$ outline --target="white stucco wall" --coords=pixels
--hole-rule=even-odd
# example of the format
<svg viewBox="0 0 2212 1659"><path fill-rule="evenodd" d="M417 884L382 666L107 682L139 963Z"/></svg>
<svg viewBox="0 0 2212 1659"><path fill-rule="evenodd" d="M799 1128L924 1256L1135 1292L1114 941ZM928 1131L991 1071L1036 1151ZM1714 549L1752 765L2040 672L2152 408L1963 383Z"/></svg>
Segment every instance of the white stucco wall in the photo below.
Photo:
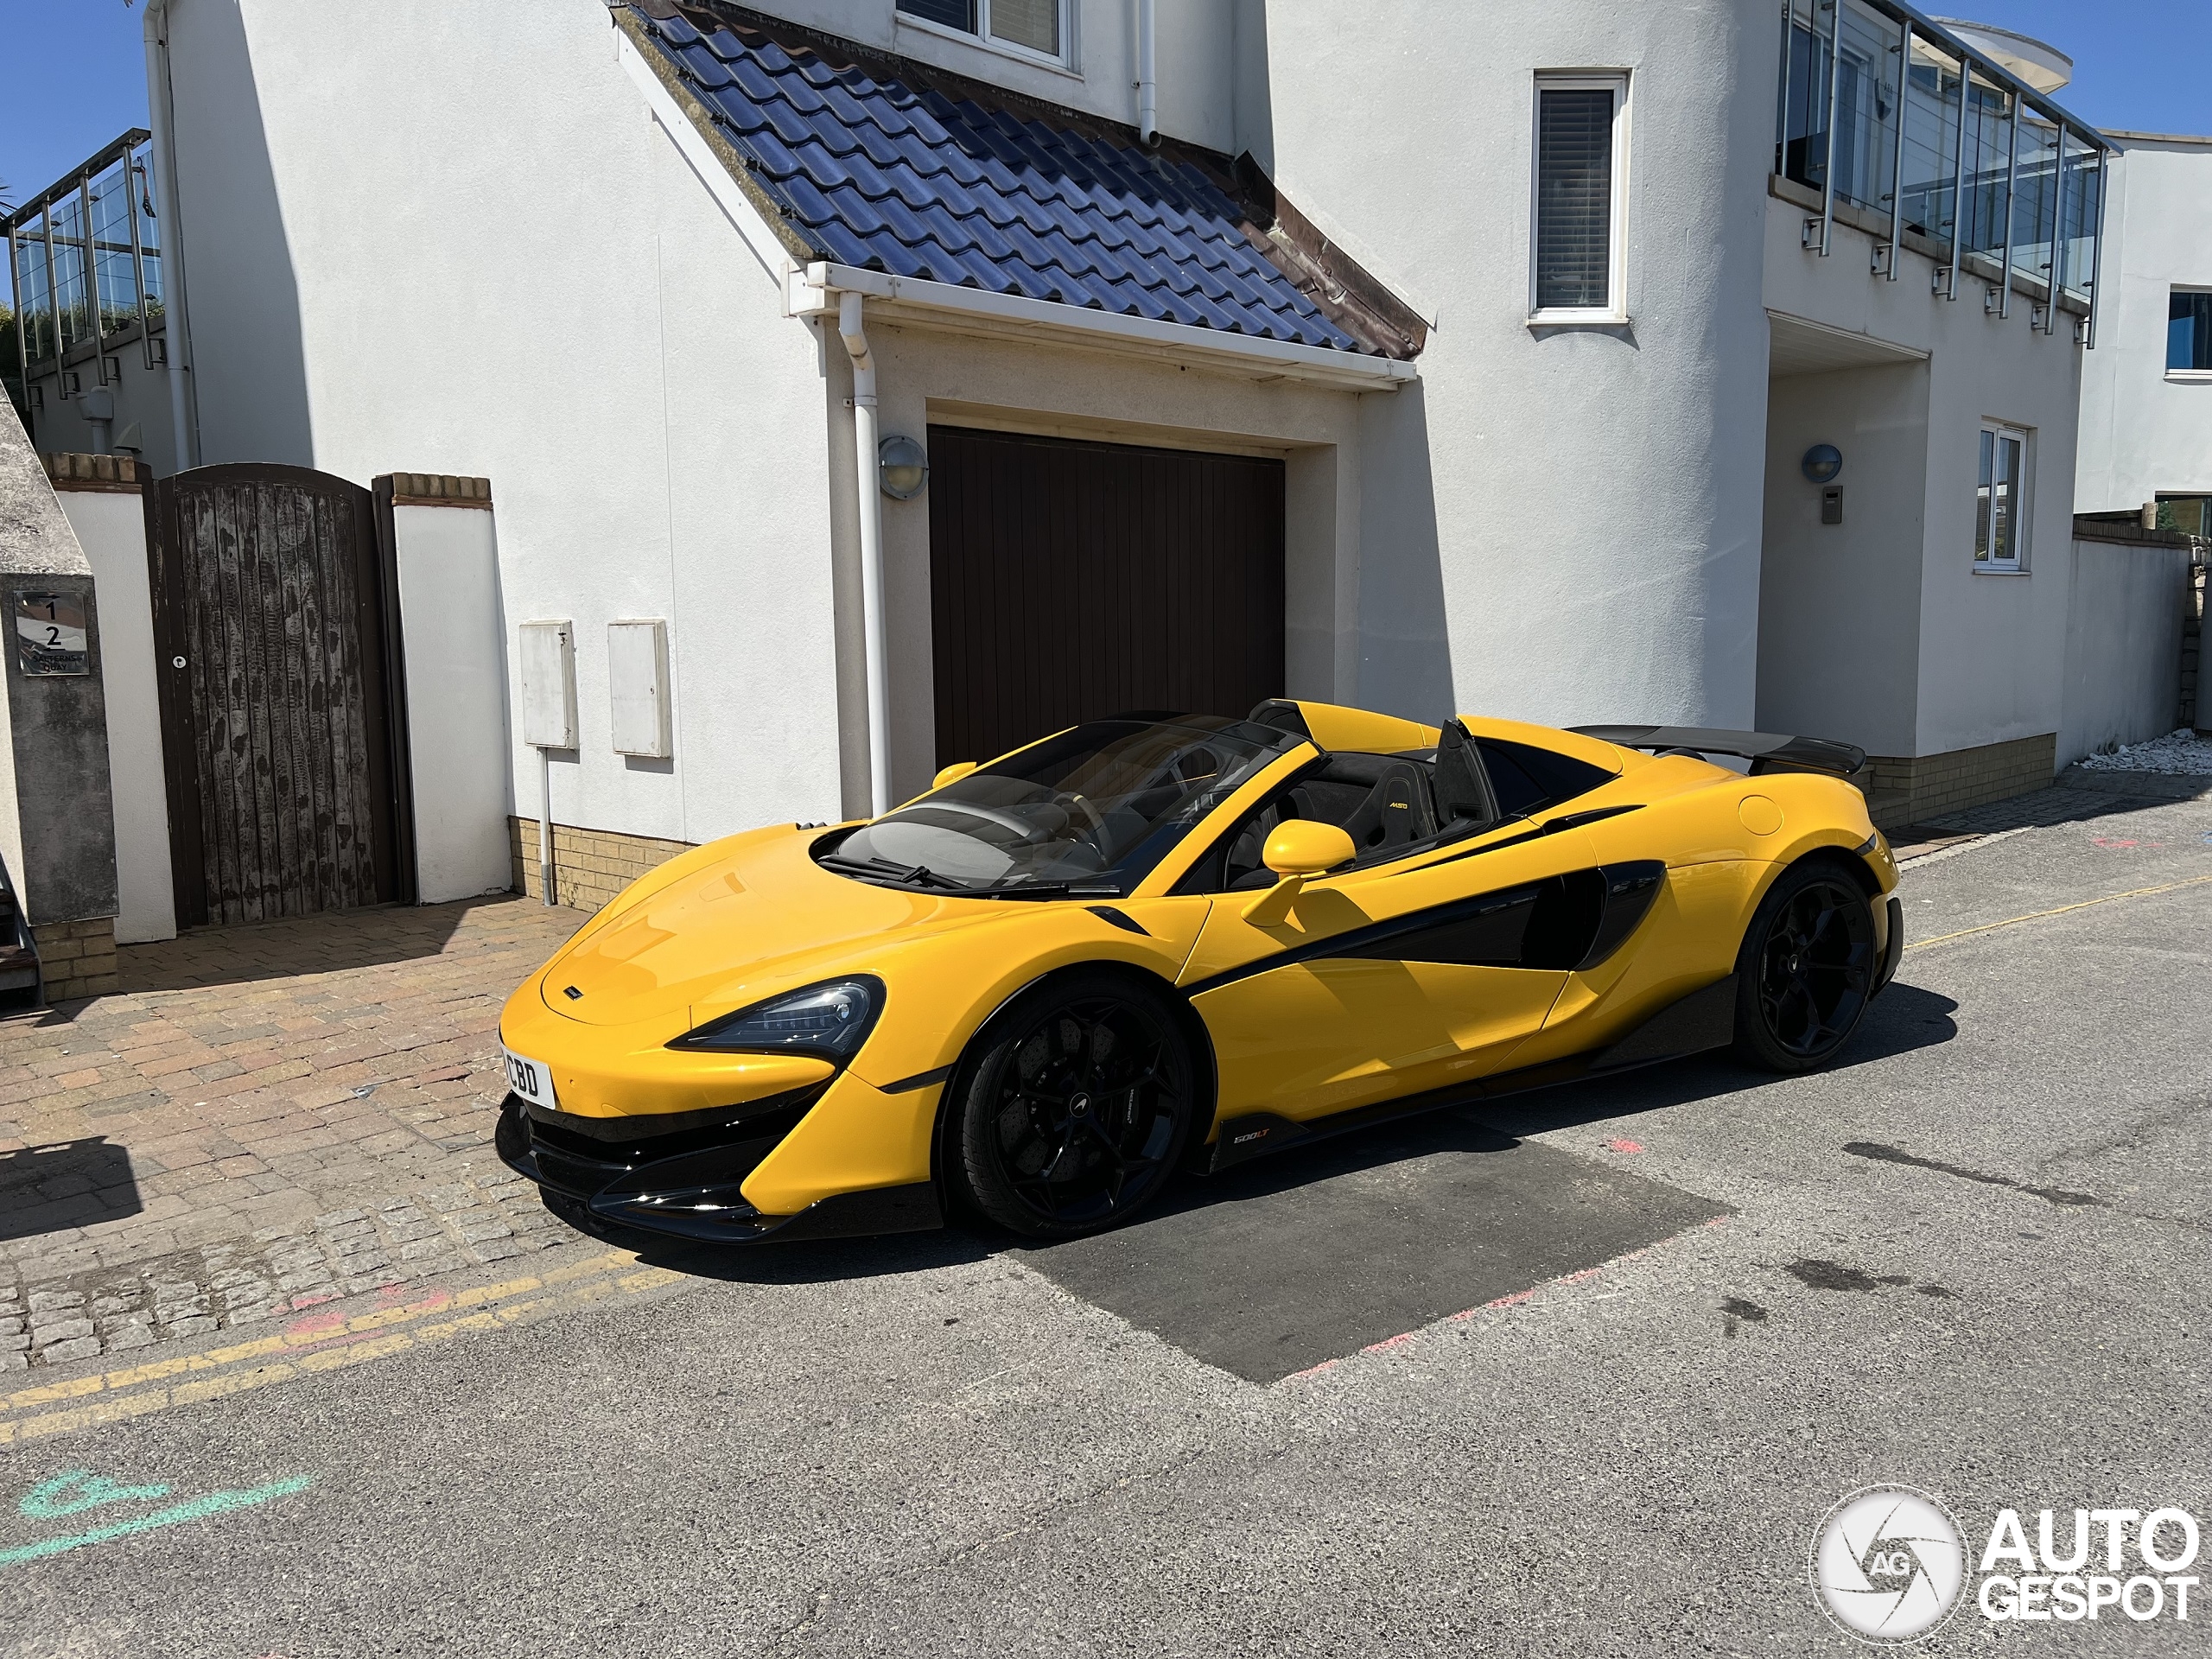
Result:
<svg viewBox="0 0 2212 1659"><path fill-rule="evenodd" d="M692 842L772 820L836 815L838 732L821 353L811 332L781 315L781 291L651 117L599 0L550 0L524 16L490 0L403 0L343 19L275 0L177 0L171 32L203 458L308 463L359 481L393 469L488 476L498 503L500 587L509 634L522 619L565 616L575 623L582 743L553 764L554 816L562 822ZM672 761L627 760L613 753L603 641L609 620L669 619L675 753ZM535 807L537 758L510 741L511 793Z"/></svg>
<svg viewBox="0 0 2212 1659"><path fill-rule="evenodd" d="M143 499L139 493L63 490L57 496L92 567L99 598L101 658L114 815L118 902L116 937L123 944L174 938L176 931L166 784L151 614Z"/></svg>
<svg viewBox="0 0 2212 1659"><path fill-rule="evenodd" d="M512 880L507 817L513 806L508 752L505 619L500 601L494 514L486 510L395 504L391 511L405 675L418 903L440 903L506 889Z"/></svg>
<svg viewBox="0 0 2212 1659"><path fill-rule="evenodd" d="M175 470L175 429L166 370L144 367L143 345L135 338L107 353L118 359L118 378L111 384L115 410L110 434L112 446L134 449L152 469L165 474ZM42 389L41 406L33 410L32 425L36 448L47 453L96 453L93 425L83 416L81 397L60 398L56 378L50 375L32 384ZM89 357L73 366L87 385L97 385L97 368Z"/></svg>
<svg viewBox="0 0 2212 1659"><path fill-rule="evenodd" d="M1056 66L927 25L898 13L892 0L769 0L753 8L887 54L903 56L1127 125L1136 125L1136 0L1074 0L1068 6L1073 48L1069 66ZM1234 68L1238 9L1230 0L1158 0L1155 8L1156 113L1161 132L1225 152L1235 152Z"/></svg>
<svg viewBox="0 0 2212 1659"><path fill-rule="evenodd" d="M2090 752L2165 734L2177 721L2182 621L2189 593L2190 556L2187 550L2079 541L2069 550L2072 603L2065 657L2063 716L2056 760L2063 766Z"/></svg>
<svg viewBox="0 0 2212 1659"><path fill-rule="evenodd" d="M1375 8L1282 0L1265 9L1268 99L1240 99L1240 143L1270 158L1284 194L1433 319L1418 395L1375 401L1364 443L1374 467L1363 488L1360 584L1377 651L1363 667L1358 700L1431 719L1446 687L1461 708L1559 722L1641 720L1748 725L1754 711L1765 364L1758 227L1771 146L1778 13L1768 4L1599 0L1568 6L1510 0L1478 6ZM1630 77L1627 327L1534 331L1528 327L1534 76L1539 69L1627 69Z"/></svg>
<svg viewBox="0 0 2212 1659"><path fill-rule="evenodd" d="M2085 363L2078 477L2079 507L2085 512L2139 508L2161 493L2212 494L2212 381L2169 379L2166 368L2168 309L2172 287L2212 286L2212 138L2163 139L2131 136L2120 139L2126 148L2114 165L2101 280L2107 283L2097 346Z"/></svg>
<svg viewBox="0 0 2212 1659"><path fill-rule="evenodd" d="M1807 383L1836 380L1840 407L1824 418L1814 389L1793 393L1778 418L1806 424L1854 423L1854 438L1823 435L1844 450L1847 522L1875 508L1869 489L1918 488L1918 569L1901 559L1863 567L1867 582L1891 581L1853 599L1834 632L1816 632L1808 614L1783 599L1766 611L1796 614L1796 633L1762 639L1762 709L1817 711L1833 732L1884 754L1932 754L2056 731L2060 723L2082 355L2067 319L2048 337L2030 328L2031 306L2017 294L2008 319L1985 311L1980 283L1964 280L1956 302L1932 293L1930 261L1908 250L1897 282L1870 275L1872 238L1841 224L1826 259L1802 249L1801 211L1777 200L1765 224L1766 304L1774 311L1927 354L1924 408L1900 403L1894 416L1847 395L1840 375L1805 376ZM1987 417L2027 429L2031 435L2027 571L2016 575L1979 573L1972 558L1980 423ZM1852 735L1849 706L1813 702L1817 685L1845 691L1853 664L1863 660L1867 671L1903 674L1915 690L1910 747L1892 747L1902 734L1890 695L1872 694L1886 715L1866 715L1878 744ZM1893 417L1924 426L1924 464L1917 475L1881 470L1896 460L1894 440L1868 429ZM1768 491L1803 492L1794 452L1779 442L1770 450ZM1787 500L1772 502L1766 522L1781 531L1792 521ZM1881 508L1903 532L1911 523L1911 508L1893 502ZM1778 545L1769 556L1770 570L1789 563ZM1808 574L1804 598L1819 596L1821 582ZM1900 641L1910 638L1913 657L1903 662Z"/></svg>

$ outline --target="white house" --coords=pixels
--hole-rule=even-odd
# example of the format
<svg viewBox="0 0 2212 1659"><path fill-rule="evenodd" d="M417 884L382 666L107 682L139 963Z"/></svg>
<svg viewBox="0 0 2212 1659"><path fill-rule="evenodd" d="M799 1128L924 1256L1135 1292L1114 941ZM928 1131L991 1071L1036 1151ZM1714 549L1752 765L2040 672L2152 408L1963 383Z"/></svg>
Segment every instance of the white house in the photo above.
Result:
<svg viewBox="0 0 2212 1659"><path fill-rule="evenodd" d="M1801 731L1861 744L1890 823L2034 786L2061 756L2078 407L2093 322L2107 141L2050 100L2047 48L1936 25L1886 0L1752 0L1349 8L1308 0L795 0L753 10L658 0L409 0L343 12L265 0L149 0L157 153L178 204L168 236L188 404L175 464L283 461L362 481L398 465L493 480L511 705L521 709L521 625L569 624L578 729L547 766L554 818L586 832L609 878L685 843L779 818L831 819L919 791L940 765L1116 707L1243 708L1282 691L1433 718L1455 707L1563 723L1632 720ZM663 640L667 752L617 739L613 649ZM514 726L506 795L521 821L537 817L541 763Z"/></svg>

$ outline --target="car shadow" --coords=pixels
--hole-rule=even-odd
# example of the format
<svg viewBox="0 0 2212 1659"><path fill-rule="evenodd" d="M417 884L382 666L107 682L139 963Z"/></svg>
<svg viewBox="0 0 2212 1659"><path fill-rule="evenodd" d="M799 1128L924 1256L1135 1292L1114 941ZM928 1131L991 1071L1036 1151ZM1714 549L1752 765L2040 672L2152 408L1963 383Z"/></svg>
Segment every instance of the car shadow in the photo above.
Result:
<svg viewBox="0 0 2212 1659"><path fill-rule="evenodd" d="M1696 1057L1513 1096L1465 1101L1402 1121L1319 1140L1214 1175L1181 1174L1131 1224L1141 1227L1221 1206L1250 1205L1259 1210L1278 1195L1448 1154L1479 1156L1515 1151L1533 1134L1752 1090L1776 1083L1775 1076L1720 1055ZM1043 1262L1065 1246L1022 1237L977 1217L955 1217L939 1231L752 1247L702 1244L643 1232L555 1206L564 1220L655 1265L697 1277L755 1284L807 1284L934 1270L1014 1250ZM1848 1070L1948 1042L1957 1034L1953 999L1899 981L1875 1002L1835 1070Z"/></svg>

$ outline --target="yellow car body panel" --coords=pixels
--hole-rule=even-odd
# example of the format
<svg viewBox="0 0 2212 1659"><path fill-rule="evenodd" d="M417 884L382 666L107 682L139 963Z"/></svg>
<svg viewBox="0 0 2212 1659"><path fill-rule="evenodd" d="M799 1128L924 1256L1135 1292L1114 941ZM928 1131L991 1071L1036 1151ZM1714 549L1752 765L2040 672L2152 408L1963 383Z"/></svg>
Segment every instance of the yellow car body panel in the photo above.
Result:
<svg viewBox="0 0 2212 1659"><path fill-rule="evenodd" d="M1278 914L1253 903L1263 893L1186 891L1211 846L1326 753L1392 756L1434 747L1438 728L1366 711L1299 703L1313 741L1293 742L1214 808L1122 897L1007 900L884 885L824 868L815 849L834 830L779 825L688 851L626 888L510 997L499 1023L505 1046L548 1070L558 1107L543 1122L655 1119L794 1099L804 1112L743 1180L743 1197L765 1217L791 1216L837 1196L934 1181L941 1128L955 1069L987 1020L1027 988L1062 969L1111 963L1180 992L1210 1052L1215 1109L1197 1139L1240 1115L1267 1112L1300 1123L1602 1050L1679 1000L1732 974L1750 917L1779 873L1815 851L1841 852L1867 871L1883 948L1897 869L1855 787L1812 772L1747 776L1685 754L1652 756L1574 733L1472 716L1460 722L1474 738L1538 747L1611 775L1570 800L1470 836L1310 878ZM1598 962L1572 968L1469 965L1331 947L1482 896L1639 861L1665 873L1634 931ZM878 1020L848 1064L794 1052L733 1052L671 1046L712 1020L801 989L857 974L882 986Z"/></svg>

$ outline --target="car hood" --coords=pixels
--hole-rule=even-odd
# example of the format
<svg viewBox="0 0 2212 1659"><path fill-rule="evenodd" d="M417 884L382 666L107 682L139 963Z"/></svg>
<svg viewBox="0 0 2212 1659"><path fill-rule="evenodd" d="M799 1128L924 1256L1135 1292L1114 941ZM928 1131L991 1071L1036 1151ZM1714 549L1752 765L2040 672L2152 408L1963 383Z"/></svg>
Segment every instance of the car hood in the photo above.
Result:
<svg viewBox="0 0 2212 1659"><path fill-rule="evenodd" d="M824 870L808 855L819 833L787 829L748 834L690 853L615 901L611 915L587 928L545 968L541 983L546 1007L566 1018L601 1026L668 1020L682 1029L807 979L864 968L868 954L916 931L975 925L1006 912L1007 901L960 899L875 886Z"/></svg>

